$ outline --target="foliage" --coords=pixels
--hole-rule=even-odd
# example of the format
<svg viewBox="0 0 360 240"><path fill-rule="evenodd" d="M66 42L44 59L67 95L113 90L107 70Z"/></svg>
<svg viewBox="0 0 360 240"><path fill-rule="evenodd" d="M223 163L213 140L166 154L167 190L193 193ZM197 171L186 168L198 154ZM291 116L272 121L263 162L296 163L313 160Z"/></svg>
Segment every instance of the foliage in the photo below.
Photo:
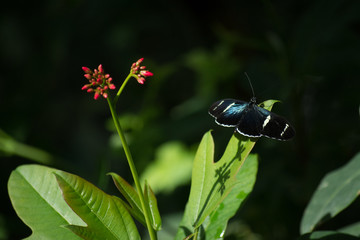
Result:
<svg viewBox="0 0 360 240"><path fill-rule="evenodd" d="M1 39L0 57L2 69L0 95L1 116L0 127L18 143L34 147L58 158L49 166L77 174L87 179L108 193L115 191L106 172L116 172L126 179L132 179L120 146L112 146L108 136L114 133L103 131L103 126L109 115L101 102L89 107L88 98L77 90L82 86L78 77L80 64L94 64L100 61L111 70L114 81L122 77L121 73L127 70L124 61L135 56L145 56L156 73L156 79L138 89L133 82L125 93L128 101L118 103L122 113L134 116L142 121L131 121L123 126L141 176L157 158L156 154L164 144L175 141L179 142L193 153L203 133L212 127L216 145L215 158L219 160L218 149L225 148L233 130L217 128L204 110L216 99L227 97L249 100L251 96L249 87L243 76L244 70L250 74L258 99L269 99L275 97L282 100L282 107L276 109L292 122L297 131L297 137L290 143L278 143L265 139L258 142L254 151L260 155L259 175L251 198L232 224L236 230L243 226L245 230L259 238L284 240L295 239L299 234L299 224L303 211L322 176L343 164L344 159L349 159L360 149L359 90L360 47L359 42L360 2L351 0L279 1L263 1L256 4L251 1L219 2L215 5L184 1L176 1L167 5L160 1L103 1L23 2L19 5L12 1L3 2L0 25ZM6 187L6 183L11 173L17 166L34 162L43 164L35 155L26 157L20 148L11 148L12 152L0 151L1 183L0 239L21 239L29 234L29 229L19 220L11 206ZM157 197L164 224L166 217L178 216L187 200L189 187L185 182L160 191L149 181ZM331 229L358 218L359 208L358 200L334 218L322 225L321 229ZM234 230L232 238L240 238Z"/></svg>
<svg viewBox="0 0 360 240"><path fill-rule="evenodd" d="M319 239L333 239L329 236L338 237L338 239L354 239L360 236L360 222L346 226L336 232L326 232L326 234L317 233L316 229L322 224L334 217L346 208L359 196L360 188L360 152L344 166L327 174L321 181L305 211L301 223L300 232L303 234L313 232L300 239L317 239L314 235L321 236ZM350 237L344 233L348 233L354 237Z"/></svg>
<svg viewBox="0 0 360 240"><path fill-rule="evenodd" d="M146 180L152 187L155 193L161 193L169 194L174 191L175 188L182 186L188 183L191 177L191 172L194 155L193 151L185 146L179 142L173 141L162 145L163 146L159 146L155 154L155 158L153 162L148 166L142 174L141 177L142 182Z"/></svg>
<svg viewBox="0 0 360 240"><path fill-rule="evenodd" d="M39 163L46 164L53 164L54 162L54 158L48 153L40 149L36 148L32 146L29 146L18 141L17 141L0 129L0 153L6 155L17 155L21 157L27 158Z"/></svg>
<svg viewBox="0 0 360 240"><path fill-rule="evenodd" d="M64 238L75 239L81 239L66 229L61 226L72 224L82 226L87 226L71 209L66 203L62 196L54 175L53 172L61 171L38 165L23 165L14 170L11 175L8 182L8 189L10 198L14 208L18 215L32 230L32 234L28 239L55 239L59 236L64 236Z"/></svg>
<svg viewBox="0 0 360 240"><path fill-rule="evenodd" d="M99 189L87 181L75 175L62 171L35 165L25 165L17 168L11 175L9 181L9 195L18 214L33 231L32 238L53 238L59 234L67 228L77 235L65 233L66 239L76 239L79 235L83 239L139 239L140 236L131 215L146 227L152 227L149 231L150 237L156 239L156 235L152 235L151 230L160 231L162 223L155 195L146 181L143 196L138 187L134 188L121 177L115 173L109 173L126 202L117 197L109 195ZM176 239L192 238L197 239L206 234L208 239L223 237L228 220L233 216L251 190L256 178L257 166L257 157L250 158L246 169L237 174L247 158L255 143L254 139L235 135L231 138L222 158L214 164L214 144L210 131L204 135L197 151L193 165L192 185L188 203ZM118 120L114 120L127 155L129 155ZM260 104L270 110L276 101L270 100ZM35 208L26 209L26 206L37 205L39 201L43 204L41 213ZM71 207L52 207L60 204L64 205L64 200ZM229 203L225 205L224 200L231 192ZM110 102L108 103L113 114L114 105ZM100 94L107 98L107 92L105 91ZM61 222L56 219L60 216L73 216L60 218ZM61 188L63 199L59 197ZM60 231L51 231L55 228ZM60 188L56 187L56 181ZM38 221L39 217L44 221ZM58 199L54 203L53 199Z"/></svg>

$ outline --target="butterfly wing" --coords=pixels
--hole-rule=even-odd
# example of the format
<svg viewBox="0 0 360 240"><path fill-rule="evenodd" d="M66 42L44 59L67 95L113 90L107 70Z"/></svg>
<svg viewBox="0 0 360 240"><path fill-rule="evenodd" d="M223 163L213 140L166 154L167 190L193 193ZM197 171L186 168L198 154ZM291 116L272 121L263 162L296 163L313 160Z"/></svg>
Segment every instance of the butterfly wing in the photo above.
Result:
<svg viewBox="0 0 360 240"><path fill-rule="evenodd" d="M249 103L243 101L232 99L223 99L225 100L220 100L214 103L209 109L209 114L215 118L216 123L222 126L229 127L236 127L242 117L244 111L249 104Z"/></svg>
<svg viewBox="0 0 360 240"><path fill-rule="evenodd" d="M294 137L295 135L295 131L294 129L286 119L278 115L260 107L256 106L256 112L263 116L263 119L261 135L264 136L275 139L280 140L288 140Z"/></svg>

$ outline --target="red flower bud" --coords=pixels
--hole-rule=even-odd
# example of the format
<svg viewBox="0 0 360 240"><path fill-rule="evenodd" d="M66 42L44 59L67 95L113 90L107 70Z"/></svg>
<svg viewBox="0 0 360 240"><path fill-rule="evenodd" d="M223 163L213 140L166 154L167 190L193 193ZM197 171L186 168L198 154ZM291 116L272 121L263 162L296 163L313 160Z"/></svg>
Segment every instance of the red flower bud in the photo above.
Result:
<svg viewBox="0 0 360 240"><path fill-rule="evenodd" d="M145 77L153 76L153 73L149 72L151 71L144 70L139 72L141 73L140 74Z"/></svg>
<svg viewBox="0 0 360 240"><path fill-rule="evenodd" d="M98 67L99 73L104 73L104 70L101 63Z"/></svg>
<svg viewBox="0 0 360 240"><path fill-rule="evenodd" d="M144 59L145 58L140 58L136 63L136 65L140 65L140 64Z"/></svg>
<svg viewBox="0 0 360 240"><path fill-rule="evenodd" d="M84 85L81 90L84 90L89 88L89 85L87 84L88 85Z"/></svg>
<svg viewBox="0 0 360 240"><path fill-rule="evenodd" d="M91 70L90 69L86 67L82 67L82 70L86 73L91 73Z"/></svg>
<svg viewBox="0 0 360 240"><path fill-rule="evenodd" d="M145 80L145 78L141 77L136 80L141 84L144 84Z"/></svg>
<svg viewBox="0 0 360 240"><path fill-rule="evenodd" d="M97 92L95 92L94 97L95 101L96 100L99 98L100 94Z"/></svg>

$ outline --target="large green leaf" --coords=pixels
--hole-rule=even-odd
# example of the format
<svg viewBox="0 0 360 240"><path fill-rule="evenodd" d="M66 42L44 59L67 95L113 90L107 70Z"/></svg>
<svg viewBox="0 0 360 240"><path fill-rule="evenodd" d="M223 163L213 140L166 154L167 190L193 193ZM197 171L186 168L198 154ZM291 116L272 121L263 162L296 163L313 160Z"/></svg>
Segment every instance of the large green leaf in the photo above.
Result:
<svg viewBox="0 0 360 240"><path fill-rule="evenodd" d="M360 153L359 153L354 157L344 166L327 174L320 183L311 200L304 213L301 223L300 230L301 234L307 233L312 231L321 223L335 216L353 202L359 194L360 190Z"/></svg>
<svg viewBox="0 0 360 240"><path fill-rule="evenodd" d="M55 169L38 165L23 165L14 170L11 174L8 183L8 190L11 201L16 212L23 222L31 228L33 234L28 239L56 239L60 239L78 240L80 238L70 231L61 226L72 224L83 226L87 226L71 209L66 203L62 197L61 193L53 173L59 171Z"/></svg>
<svg viewBox="0 0 360 240"><path fill-rule="evenodd" d="M216 209L205 221L203 225L206 235L206 239L221 239L225 232L227 225L228 220L236 214L241 205L247 197L251 192L255 183L258 166L258 162L257 155L253 154L250 154L244 163L239 172L236 176L236 182L233 188L229 194L224 200Z"/></svg>
<svg viewBox="0 0 360 240"><path fill-rule="evenodd" d="M231 138L225 151L220 161L214 162L214 141L209 130L204 136L200 144L194 159L190 194L183 219L181 223L177 234L176 239L181 239L195 232L209 215L214 211L230 192L236 183L236 175L255 144L256 139L251 139L235 133ZM272 106L277 100L269 100L261 104L264 108L271 110Z"/></svg>
<svg viewBox="0 0 360 240"><path fill-rule="evenodd" d="M140 239L140 237L134 222L131 216L122 203L117 197L108 195L87 181L75 175L64 172L56 172L55 175L63 194L64 199L73 210L87 225L88 227L72 225L66 227L84 239L89 239L93 240L98 239Z"/></svg>

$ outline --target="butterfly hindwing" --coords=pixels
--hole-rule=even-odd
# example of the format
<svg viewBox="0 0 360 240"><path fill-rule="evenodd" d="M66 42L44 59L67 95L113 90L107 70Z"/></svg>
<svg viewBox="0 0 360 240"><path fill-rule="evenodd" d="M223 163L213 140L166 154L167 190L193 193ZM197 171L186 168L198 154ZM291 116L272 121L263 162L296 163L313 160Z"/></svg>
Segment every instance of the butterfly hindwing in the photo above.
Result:
<svg viewBox="0 0 360 240"><path fill-rule="evenodd" d="M288 140L295 136L295 131L294 129L286 119L276 114L272 113L269 116L269 120L265 126L264 127L262 133L262 135L267 137L272 138L279 140Z"/></svg>

